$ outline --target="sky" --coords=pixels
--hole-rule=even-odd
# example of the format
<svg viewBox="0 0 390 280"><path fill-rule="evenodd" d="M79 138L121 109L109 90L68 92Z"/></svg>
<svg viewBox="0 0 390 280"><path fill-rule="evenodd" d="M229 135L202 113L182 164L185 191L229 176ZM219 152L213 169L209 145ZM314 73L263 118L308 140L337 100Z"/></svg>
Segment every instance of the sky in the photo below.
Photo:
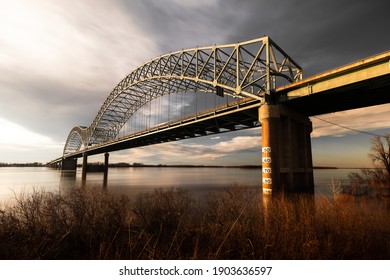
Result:
<svg viewBox="0 0 390 280"><path fill-rule="evenodd" d="M390 37L388 33L390 22L388 1L308 0L260 0L256 1L242 0L87 0L0 0L0 162L46 162L61 156L68 133L76 125L88 126L115 85L138 66L155 57L181 49L246 41L268 35L301 66L306 77L383 52L390 50ZM336 113L311 118L313 123L312 144L314 166L361 167L371 166L367 156L373 134L383 135L390 132L390 104ZM261 164L261 128L221 134L111 153L110 162L141 162L151 164L199 164L212 165ZM103 155L94 157L90 161L103 161Z"/></svg>

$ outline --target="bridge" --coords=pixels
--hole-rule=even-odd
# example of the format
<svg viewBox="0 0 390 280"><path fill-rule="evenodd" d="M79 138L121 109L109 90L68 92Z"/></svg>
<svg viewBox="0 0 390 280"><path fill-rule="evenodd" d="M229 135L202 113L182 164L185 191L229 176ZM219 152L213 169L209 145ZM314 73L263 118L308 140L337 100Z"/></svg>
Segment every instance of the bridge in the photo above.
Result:
<svg viewBox="0 0 390 280"><path fill-rule="evenodd" d="M70 132L63 151L63 156L51 161L50 165L60 165L62 169L76 170L77 158L83 157L83 180L85 180L88 155L105 154L105 178L107 178L108 152L143 146L262 126L262 186L265 193L281 191L305 192L310 193L314 192L314 185L310 134L312 130L310 116L388 103L390 99L390 52L383 53L306 79L302 79L302 68L269 37L265 37L241 43L188 49L167 54L149 61L137 68L128 75L112 90L89 126L76 126ZM171 114L176 118L164 120L164 115L170 115L169 104L177 104L170 97L181 93L181 100L190 103L188 97L191 96L194 109L191 113ZM194 97L203 96L203 104L212 96L214 100L212 107L198 106L198 101L194 101ZM151 122L151 114L160 115Z"/></svg>

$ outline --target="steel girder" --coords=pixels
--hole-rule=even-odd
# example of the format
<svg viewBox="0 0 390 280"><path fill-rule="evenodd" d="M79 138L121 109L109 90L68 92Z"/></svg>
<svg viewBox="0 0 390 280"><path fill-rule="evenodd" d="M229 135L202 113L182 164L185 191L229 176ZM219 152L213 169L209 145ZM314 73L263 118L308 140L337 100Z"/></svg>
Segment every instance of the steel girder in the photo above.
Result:
<svg viewBox="0 0 390 280"><path fill-rule="evenodd" d="M181 92L197 92L201 91L222 93L240 98L247 97L260 100L267 103L272 102L274 92L277 86L302 80L302 68L268 37L257 39L235 44L195 48L175 52L164 55L147 62L130 73L113 89L99 110L91 125L87 127L78 126L72 129L69 135L64 148L64 155L73 152L80 150L82 146L86 147L105 142L115 138L124 124L140 108L152 100L167 94Z"/></svg>

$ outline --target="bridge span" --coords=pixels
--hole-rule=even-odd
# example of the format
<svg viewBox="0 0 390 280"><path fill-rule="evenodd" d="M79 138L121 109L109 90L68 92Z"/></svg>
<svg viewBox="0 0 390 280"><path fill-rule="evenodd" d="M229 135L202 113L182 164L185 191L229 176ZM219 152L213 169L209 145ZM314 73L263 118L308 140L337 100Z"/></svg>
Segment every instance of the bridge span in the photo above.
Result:
<svg viewBox="0 0 390 280"><path fill-rule="evenodd" d="M105 153L105 163L108 164L108 152L156 144L160 143L262 126L262 185L264 193L274 193L278 191L286 191L314 193L314 185L310 135L312 127L309 117L322 114L389 103L390 99L390 51L307 78L302 80L302 68L268 37L235 44L190 49L164 55L148 62L134 70L119 83L108 96L91 125L87 127L77 126L70 131L62 156L49 163L65 169L75 169L77 165L77 158L83 157L83 180L86 175L87 156L97 154ZM220 106L124 135L120 136L121 128L140 108L165 95L178 92L186 92L192 94L204 92L222 97L227 95L237 99Z"/></svg>

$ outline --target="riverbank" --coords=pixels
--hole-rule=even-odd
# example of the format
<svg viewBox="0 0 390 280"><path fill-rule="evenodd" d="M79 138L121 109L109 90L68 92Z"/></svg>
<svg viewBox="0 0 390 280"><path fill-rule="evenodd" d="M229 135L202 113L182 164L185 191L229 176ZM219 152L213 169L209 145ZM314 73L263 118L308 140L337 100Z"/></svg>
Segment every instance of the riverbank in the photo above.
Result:
<svg viewBox="0 0 390 280"><path fill-rule="evenodd" d="M313 197L283 195L266 202L256 189L245 187L235 186L209 194L207 201L200 203L184 189L160 189L140 194L131 200L127 196L114 194L93 188L76 189L62 195L41 191L18 195L15 204L0 209L0 259L219 259L390 259L390 222L388 218L389 210L362 198L340 195L330 198L320 197L314 202Z"/></svg>

